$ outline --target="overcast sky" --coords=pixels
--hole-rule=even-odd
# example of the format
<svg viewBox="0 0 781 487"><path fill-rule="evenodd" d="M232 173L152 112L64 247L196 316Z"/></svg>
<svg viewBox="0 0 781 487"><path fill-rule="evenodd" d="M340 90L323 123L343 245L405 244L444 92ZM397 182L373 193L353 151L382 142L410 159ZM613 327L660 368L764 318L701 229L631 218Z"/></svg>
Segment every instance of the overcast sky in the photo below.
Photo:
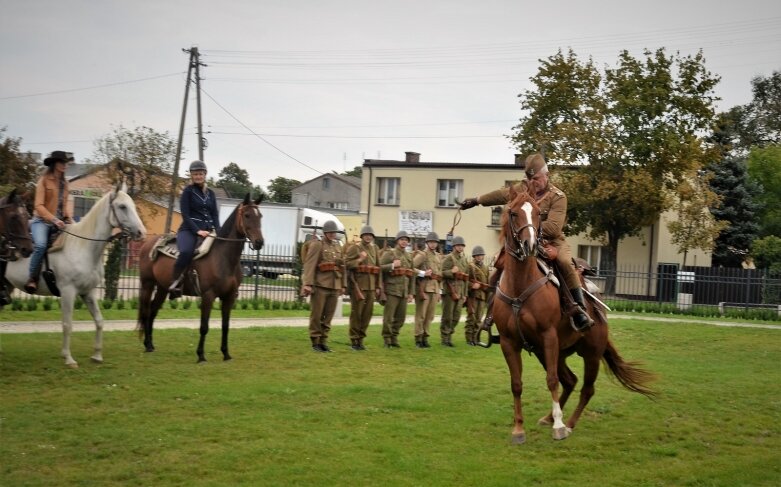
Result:
<svg viewBox="0 0 781 487"><path fill-rule="evenodd" d="M538 71L539 60L571 47L582 61L591 56L600 65L614 66L622 48L639 57L645 47L695 55L702 48L708 69L722 78L716 90L722 110L751 101L751 78L781 70L781 3L777 0L744 0L739 2L594 0L588 1L454 0L334 1L320 0L182 1L0 0L0 127L7 126L6 135L23 138L22 150L44 153L60 149L74 152L78 162L93 155L93 141L121 124L126 127L146 126L178 136L188 59L182 49L197 46L202 53L202 112L208 147L203 155L213 177L230 161L248 170L254 183L264 186L277 175L304 181L326 172L350 170L367 158L403 159L405 151L420 152L422 161L511 163L515 152L506 138L521 115L517 95L531 86L528 80ZM195 97L192 89L185 130L183 167L197 157Z"/></svg>

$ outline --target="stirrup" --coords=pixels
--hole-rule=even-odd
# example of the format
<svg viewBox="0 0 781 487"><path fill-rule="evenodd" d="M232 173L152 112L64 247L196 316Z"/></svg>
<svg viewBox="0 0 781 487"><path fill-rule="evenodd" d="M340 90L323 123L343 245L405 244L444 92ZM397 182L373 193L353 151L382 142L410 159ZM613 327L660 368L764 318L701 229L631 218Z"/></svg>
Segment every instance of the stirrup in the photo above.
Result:
<svg viewBox="0 0 781 487"><path fill-rule="evenodd" d="M578 309L580 310L570 317L570 323L573 329L577 332L584 332L591 328L595 323L593 319L584 311L582 309ZM583 322L581 326L576 323L579 321Z"/></svg>

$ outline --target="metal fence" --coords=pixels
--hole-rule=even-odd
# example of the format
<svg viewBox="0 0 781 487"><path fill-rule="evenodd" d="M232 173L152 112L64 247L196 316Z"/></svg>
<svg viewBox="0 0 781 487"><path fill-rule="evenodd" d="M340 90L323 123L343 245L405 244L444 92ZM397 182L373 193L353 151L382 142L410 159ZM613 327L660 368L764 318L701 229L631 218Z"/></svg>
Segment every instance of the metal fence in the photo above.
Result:
<svg viewBox="0 0 781 487"><path fill-rule="evenodd" d="M742 316L769 319L781 319L781 275L771 275L766 270L694 267L681 267L676 264L659 264L656 269L624 266L614 270L600 269L597 277L590 280L599 287L605 302L617 310L655 311L690 314ZM246 273L239 291L239 299L272 301L284 303L300 300L300 265L296 247L277 247L264 249L252 255L242 256L242 266ZM138 295L138 254L137 245L125 249L122 261L123 268L117 287L118 299L131 300ZM13 297L24 298L29 296L17 290ZM101 299L105 298L105 288L99 288Z"/></svg>

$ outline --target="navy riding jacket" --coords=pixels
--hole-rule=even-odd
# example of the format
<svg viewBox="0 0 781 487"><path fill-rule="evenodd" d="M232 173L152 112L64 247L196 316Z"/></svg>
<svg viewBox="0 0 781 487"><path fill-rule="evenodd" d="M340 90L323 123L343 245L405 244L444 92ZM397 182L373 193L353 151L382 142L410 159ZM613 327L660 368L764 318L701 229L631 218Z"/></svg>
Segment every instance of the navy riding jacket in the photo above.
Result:
<svg viewBox="0 0 781 487"><path fill-rule="evenodd" d="M205 193L197 186L190 184L183 189L180 199L180 207L182 218L182 223L179 230L187 230L194 234L201 230L219 230L220 226L215 194L212 190L207 188Z"/></svg>

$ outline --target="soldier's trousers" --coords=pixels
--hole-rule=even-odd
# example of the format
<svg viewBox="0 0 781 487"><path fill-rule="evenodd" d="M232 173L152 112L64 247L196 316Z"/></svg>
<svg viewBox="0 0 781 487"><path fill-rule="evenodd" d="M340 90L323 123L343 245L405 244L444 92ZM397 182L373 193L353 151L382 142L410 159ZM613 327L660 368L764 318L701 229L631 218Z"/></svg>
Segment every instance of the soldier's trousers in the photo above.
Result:
<svg viewBox="0 0 781 487"><path fill-rule="evenodd" d="M407 301L406 297L388 295L383 314L383 324L382 335L387 341L398 336L400 330L404 323L406 317Z"/></svg>
<svg viewBox="0 0 781 487"><path fill-rule="evenodd" d="M310 337L320 337L327 340L331 326L331 323L338 301L341 291L336 289L331 289L317 286L313 286L313 291L310 300L310 310L309 331Z"/></svg>
<svg viewBox="0 0 781 487"><path fill-rule="evenodd" d="M364 297L362 300L357 297L354 290L351 295L351 311L349 321L349 338L352 340L358 340L366 337L366 331L369 325L372 316L375 294L375 290L362 290Z"/></svg>
<svg viewBox="0 0 781 487"><path fill-rule="evenodd" d="M448 292L442 295L442 313L440 329L441 337L443 339L448 339L453 334L461 316L462 300L454 301Z"/></svg>
<svg viewBox="0 0 781 487"><path fill-rule="evenodd" d="M472 313L468 313L465 325L465 335L468 340L476 335L483 318L483 314L485 309L485 301L478 299L474 299L474 309Z"/></svg>
<svg viewBox="0 0 781 487"><path fill-rule="evenodd" d="M566 283L568 289L574 289L580 287L580 281L577 273L574 268L574 263L573 265L571 250L567 242L563 239L556 239L551 242L558 250L556 261Z"/></svg>
<svg viewBox="0 0 781 487"><path fill-rule="evenodd" d="M437 294L433 292L429 293L425 293L427 300L422 300L416 294L415 301L416 306L415 317L415 324L414 335L417 341L422 338L426 338L430 336L430 325L432 322L435 314L437 302Z"/></svg>

